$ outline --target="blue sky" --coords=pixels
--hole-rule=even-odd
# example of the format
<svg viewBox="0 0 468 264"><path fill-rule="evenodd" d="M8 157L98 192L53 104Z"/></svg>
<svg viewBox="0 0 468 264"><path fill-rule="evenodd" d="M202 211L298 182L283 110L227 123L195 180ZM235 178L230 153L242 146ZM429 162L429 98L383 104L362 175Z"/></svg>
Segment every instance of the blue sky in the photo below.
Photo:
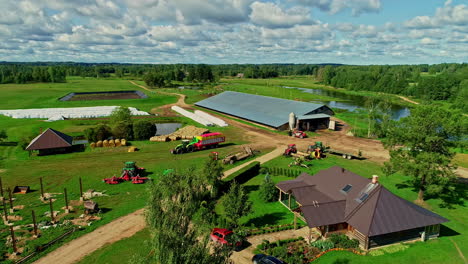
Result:
<svg viewBox="0 0 468 264"><path fill-rule="evenodd" d="M0 0L3 12L0 18L0 61L69 61L92 62L165 63L207 63L211 64L234 63L323 63L368 64L408 64L454 62L468 62L468 0L288 0L79 0L69 1L49 0Z"/></svg>

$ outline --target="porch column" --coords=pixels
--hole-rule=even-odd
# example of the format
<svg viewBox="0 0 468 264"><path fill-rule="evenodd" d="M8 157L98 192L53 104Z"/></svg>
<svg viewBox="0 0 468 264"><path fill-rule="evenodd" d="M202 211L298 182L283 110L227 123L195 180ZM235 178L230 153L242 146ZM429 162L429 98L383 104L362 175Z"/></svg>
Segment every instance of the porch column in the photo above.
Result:
<svg viewBox="0 0 468 264"><path fill-rule="evenodd" d="M288 203L290 210L291 208L291 194L287 194L289 195L288 199Z"/></svg>
<svg viewBox="0 0 468 264"><path fill-rule="evenodd" d="M298 213L294 212L294 228L296 231L297 227L297 214Z"/></svg>
<svg viewBox="0 0 468 264"><path fill-rule="evenodd" d="M280 203L282 199L282 192L283 191L279 190L279 199Z"/></svg>

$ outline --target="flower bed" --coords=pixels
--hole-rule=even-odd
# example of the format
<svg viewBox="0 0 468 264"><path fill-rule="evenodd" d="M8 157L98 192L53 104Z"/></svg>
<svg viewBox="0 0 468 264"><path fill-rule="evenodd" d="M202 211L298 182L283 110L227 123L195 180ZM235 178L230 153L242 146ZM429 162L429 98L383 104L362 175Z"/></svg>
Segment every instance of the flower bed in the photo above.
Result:
<svg viewBox="0 0 468 264"><path fill-rule="evenodd" d="M270 226L266 226L262 228L247 230L246 232L247 236L252 236L259 235L267 233L280 232L278 231L290 230L294 229L294 224L284 224L286 225ZM299 229L306 225L299 223L297 223L297 229Z"/></svg>
<svg viewBox="0 0 468 264"><path fill-rule="evenodd" d="M332 235L328 240L319 240L309 244L301 237L294 239L281 240L271 243L266 240L257 247L256 252L274 256L288 263L310 263L328 252L333 251L343 250L352 252L356 254L363 255L365 254L358 249L358 244L355 240L351 240L344 235Z"/></svg>

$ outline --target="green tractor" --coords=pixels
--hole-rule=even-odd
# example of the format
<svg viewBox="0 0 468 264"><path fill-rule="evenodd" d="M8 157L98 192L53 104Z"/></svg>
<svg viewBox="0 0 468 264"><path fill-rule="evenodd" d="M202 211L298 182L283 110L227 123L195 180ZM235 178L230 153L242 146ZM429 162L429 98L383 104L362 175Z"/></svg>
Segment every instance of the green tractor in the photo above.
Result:
<svg viewBox="0 0 468 264"><path fill-rule="evenodd" d="M309 145L308 150L307 148L307 153L310 153L313 158L320 159L324 157L324 153L328 152L329 147L323 146L325 145L318 141L313 145Z"/></svg>
<svg viewBox="0 0 468 264"><path fill-rule="evenodd" d="M180 154L189 152L193 152L195 150L194 143L196 143L196 141L184 140L182 140L182 143L177 145L174 149L171 150L171 153L174 154Z"/></svg>

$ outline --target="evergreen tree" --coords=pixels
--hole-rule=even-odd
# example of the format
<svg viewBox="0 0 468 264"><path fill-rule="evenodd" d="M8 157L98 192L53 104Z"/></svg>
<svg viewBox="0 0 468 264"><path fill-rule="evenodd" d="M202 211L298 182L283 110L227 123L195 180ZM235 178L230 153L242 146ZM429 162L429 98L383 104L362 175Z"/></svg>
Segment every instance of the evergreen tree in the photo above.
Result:
<svg viewBox="0 0 468 264"><path fill-rule="evenodd" d="M252 203L248 199L248 195L243 186L239 184L234 181L231 185L229 191L222 197L221 204L224 209L226 218L233 227L238 227L241 217L248 214L251 210Z"/></svg>
<svg viewBox="0 0 468 264"><path fill-rule="evenodd" d="M272 202L278 199L278 190L275 185L268 173L264 179L262 184L260 186L259 191L259 195L261 199L265 202Z"/></svg>

